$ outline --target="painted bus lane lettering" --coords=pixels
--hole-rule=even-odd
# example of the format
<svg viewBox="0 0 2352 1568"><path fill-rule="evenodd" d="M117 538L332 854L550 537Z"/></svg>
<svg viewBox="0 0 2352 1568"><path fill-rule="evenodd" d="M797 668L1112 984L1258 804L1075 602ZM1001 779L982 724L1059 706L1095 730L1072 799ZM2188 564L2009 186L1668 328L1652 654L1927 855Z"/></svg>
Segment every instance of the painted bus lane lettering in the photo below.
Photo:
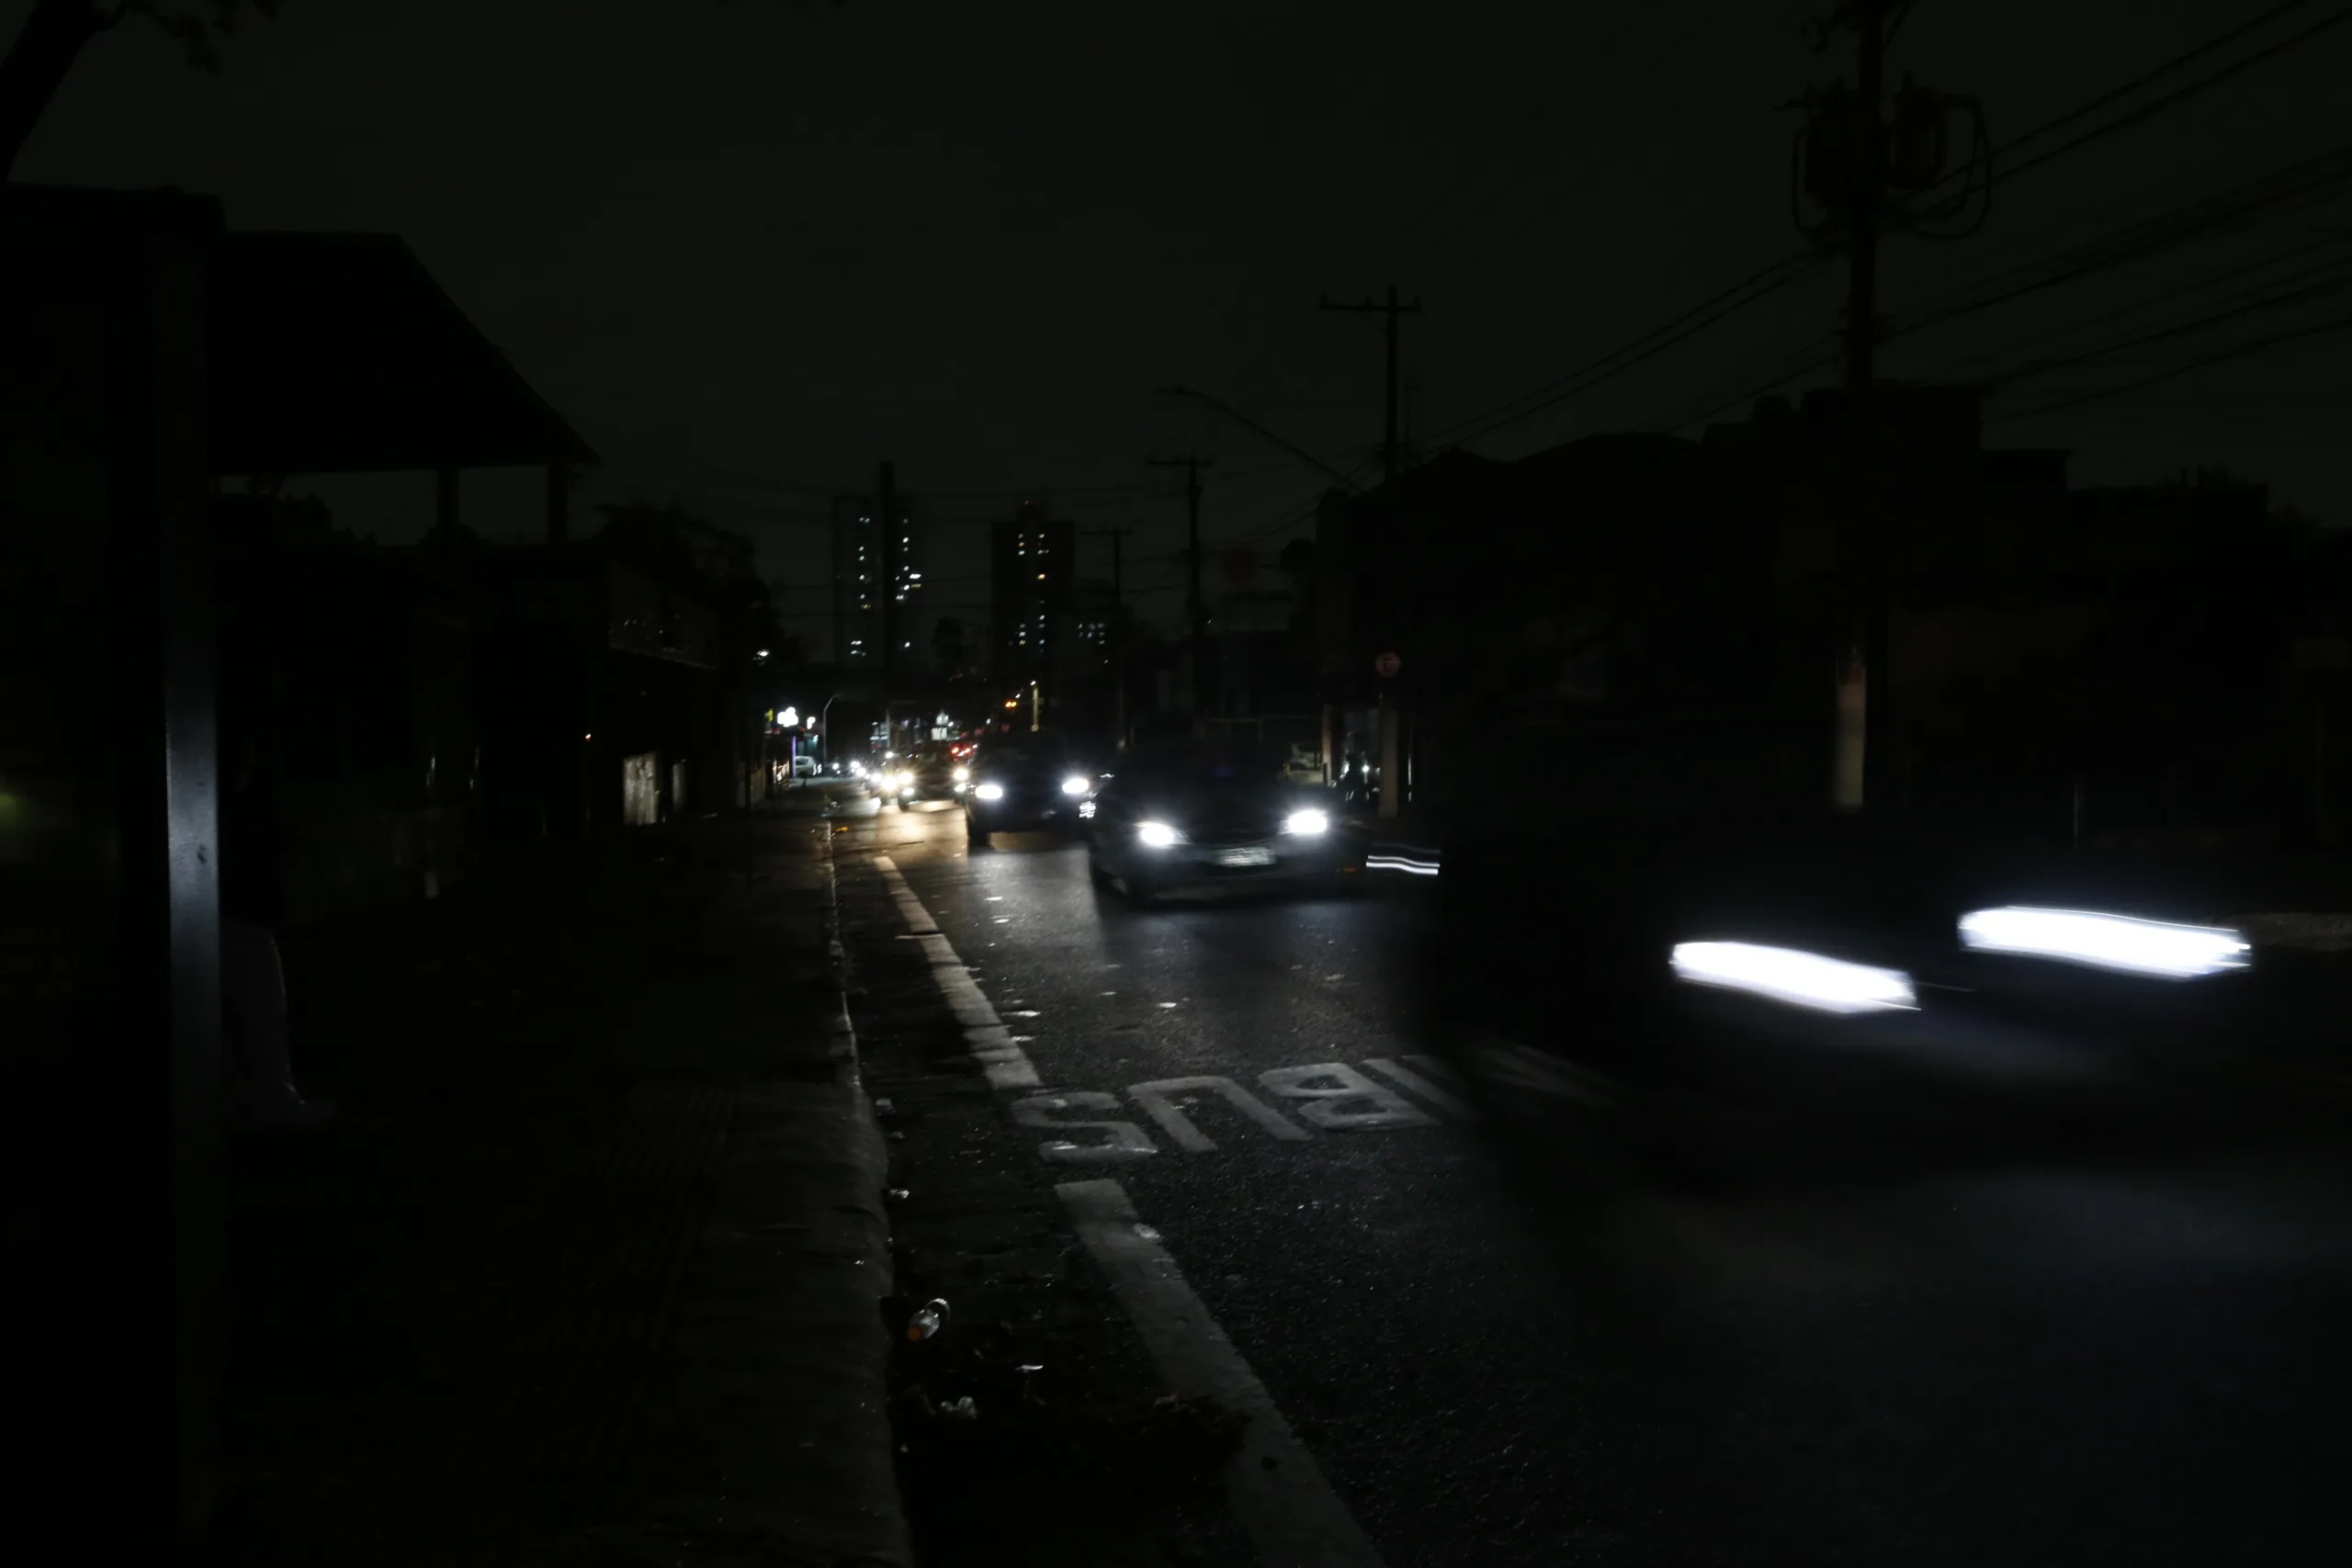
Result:
<svg viewBox="0 0 2352 1568"><path fill-rule="evenodd" d="M1117 1163L1148 1157L1158 1152L1157 1146L1136 1122L1118 1120L1066 1120L1058 1113L1069 1111L1111 1111L1120 1108L1117 1096L1102 1091L1073 1091L1035 1095L1014 1102L1011 1107L1016 1124L1064 1133L1089 1130L1107 1134L1103 1142L1080 1144L1066 1136L1049 1139L1038 1145L1039 1154L1046 1162L1060 1164Z"/></svg>
<svg viewBox="0 0 2352 1568"><path fill-rule="evenodd" d="M1232 1078L1204 1075L1127 1085L1124 1092L1048 1090L1015 1101L1010 1106L1016 1123L1057 1134L1038 1145L1039 1157L1051 1164L1091 1165L1147 1160L1163 1147L1140 1122L1111 1115L1130 1104L1153 1124L1166 1143L1185 1153L1214 1153L1220 1145L1196 1119L1204 1111L1230 1112L1276 1142L1311 1142L1316 1133L1352 1133L1437 1125L1439 1119L1352 1065L1332 1062L1269 1070L1259 1075L1259 1087L1275 1104ZM1445 1065L1426 1056L1374 1059L1363 1064L1442 1111L1467 1119L1471 1109L1438 1080L1450 1080Z"/></svg>

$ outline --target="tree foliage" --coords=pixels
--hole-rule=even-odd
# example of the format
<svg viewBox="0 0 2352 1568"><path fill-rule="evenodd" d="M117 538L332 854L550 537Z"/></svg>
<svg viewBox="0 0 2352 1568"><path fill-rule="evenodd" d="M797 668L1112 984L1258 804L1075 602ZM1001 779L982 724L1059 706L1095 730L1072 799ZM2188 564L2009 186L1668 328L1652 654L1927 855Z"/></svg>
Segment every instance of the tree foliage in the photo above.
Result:
<svg viewBox="0 0 2352 1568"><path fill-rule="evenodd" d="M248 14L273 20L279 12L280 0L190 0L179 5L163 0L120 0L111 10L107 23L109 27L128 17L140 17L158 27L178 44L188 65L213 74L222 70L220 45L234 35L240 23Z"/></svg>
<svg viewBox="0 0 2352 1568"><path fill-rule="evenodd" d="M133 18L161 29L177 44L184 58L193 68L216 73L222 68L221 46L249 16L275 17L280 0L37 0L0 64L0 177L6 177L58 89L91 40Z"/></svg>

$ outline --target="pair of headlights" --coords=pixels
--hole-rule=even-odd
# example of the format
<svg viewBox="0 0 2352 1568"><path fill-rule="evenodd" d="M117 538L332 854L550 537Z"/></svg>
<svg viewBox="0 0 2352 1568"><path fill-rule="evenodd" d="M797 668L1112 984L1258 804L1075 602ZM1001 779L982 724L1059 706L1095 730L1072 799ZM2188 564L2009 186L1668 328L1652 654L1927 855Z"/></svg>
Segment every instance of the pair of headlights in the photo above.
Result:
<svg viewBox="0 0 2352 1568"><path fill-rule="evenodd" d="M1300 836L1318 835L1328 831L1329 825L1328 812L1310 808L1293 812L1284 820L1283 830L1285 834ZM1171 825L1157 821L1147 821L1137 825L1138 840L1149 848L1167 848L1187 841L1184 835Z"/></svg>
<svg viewBox="0 0 2352 1568"><path fill-rule="evenodd" d="M1064 779L1060 787L1063 795L1073 797L1082 796L1091 792L1091 781L1082 776L1073 775ZM992 783L985 783L977 786L972 792L978 800L992 802L1001 800L1005 794L1004 786ZM967 770L958 770L958 779L969 776Z"/></svg>
<svg viewBox="0 0 2352 1568"><path fill-rule="evenodd" d="M2094 912L2011 907L1976 911L1962 918L1958 930L1963 946L1981 952L2045 959L2156 978L2187 980L2246 967L2250 948L2238 931L2169 923ZM1801 951L1739 942L1688 942L1676 946L1669 962L1684 981L1736 989L1819 1010L1845 1013L1914 1010L1918 1006L1911 976L1900 971L1871 967Z"/></svg>

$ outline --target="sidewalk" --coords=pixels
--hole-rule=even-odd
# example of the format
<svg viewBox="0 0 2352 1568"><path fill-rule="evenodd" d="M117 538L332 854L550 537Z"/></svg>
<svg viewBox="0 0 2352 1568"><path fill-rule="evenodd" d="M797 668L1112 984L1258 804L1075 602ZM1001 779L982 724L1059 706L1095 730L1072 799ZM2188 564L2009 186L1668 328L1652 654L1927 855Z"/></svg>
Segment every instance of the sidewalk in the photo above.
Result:
<svg viewBox="0 0 2352 1568"><path fill-rule="evenodd" d="M343 1108L334 1128L264 1139L239 1152L232 1173L232 1317L249 1325L232 1352L228 1438L233 1467L216 1561L243 1563L530 1564L907 1562L883 1389L888 1346L875 1303L890 1289L883 1145L859 1078L830 950L830 849L812 791L752 818L689 823L563 847L441 899L287 939L298 1078Z"/></svg>

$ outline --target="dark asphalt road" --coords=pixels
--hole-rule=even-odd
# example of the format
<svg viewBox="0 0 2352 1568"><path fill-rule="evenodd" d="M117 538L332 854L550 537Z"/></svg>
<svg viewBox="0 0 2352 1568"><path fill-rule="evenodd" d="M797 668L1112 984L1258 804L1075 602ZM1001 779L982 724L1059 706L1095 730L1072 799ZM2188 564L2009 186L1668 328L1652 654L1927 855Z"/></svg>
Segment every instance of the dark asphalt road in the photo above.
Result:
<svg viewBox="0 0 2352 1568"><path fill-rule="evenodd" d="M1082 850L1020 837L968 858L954 811L883 812L858 804L843 842L890 855L1052 1089L1113 1092L1159 1153L1068 1172L1120 1180L1390 1563L2192 1564L2352 1561L2352 1517L2338 1504L2352 1456L2342 1413L2352 1406L2352 1143L2306 1137L2156 1156L2076 1158L1700 1198L1639 1197L1600 1211L1561 1211L1510 1185L1467 1120L1420 1100L1429 1122L1279 1141L1208 1094L1188 1097L1213 1150L1183 1151L1125 1091L1133 1084L1206 1074L1231 1078L1295 1112L1259 1084L1267 1070L1413 1055L1401 956L1424 890L1385 877L1355 897L1136 911L1090 886Z"/></svg>

